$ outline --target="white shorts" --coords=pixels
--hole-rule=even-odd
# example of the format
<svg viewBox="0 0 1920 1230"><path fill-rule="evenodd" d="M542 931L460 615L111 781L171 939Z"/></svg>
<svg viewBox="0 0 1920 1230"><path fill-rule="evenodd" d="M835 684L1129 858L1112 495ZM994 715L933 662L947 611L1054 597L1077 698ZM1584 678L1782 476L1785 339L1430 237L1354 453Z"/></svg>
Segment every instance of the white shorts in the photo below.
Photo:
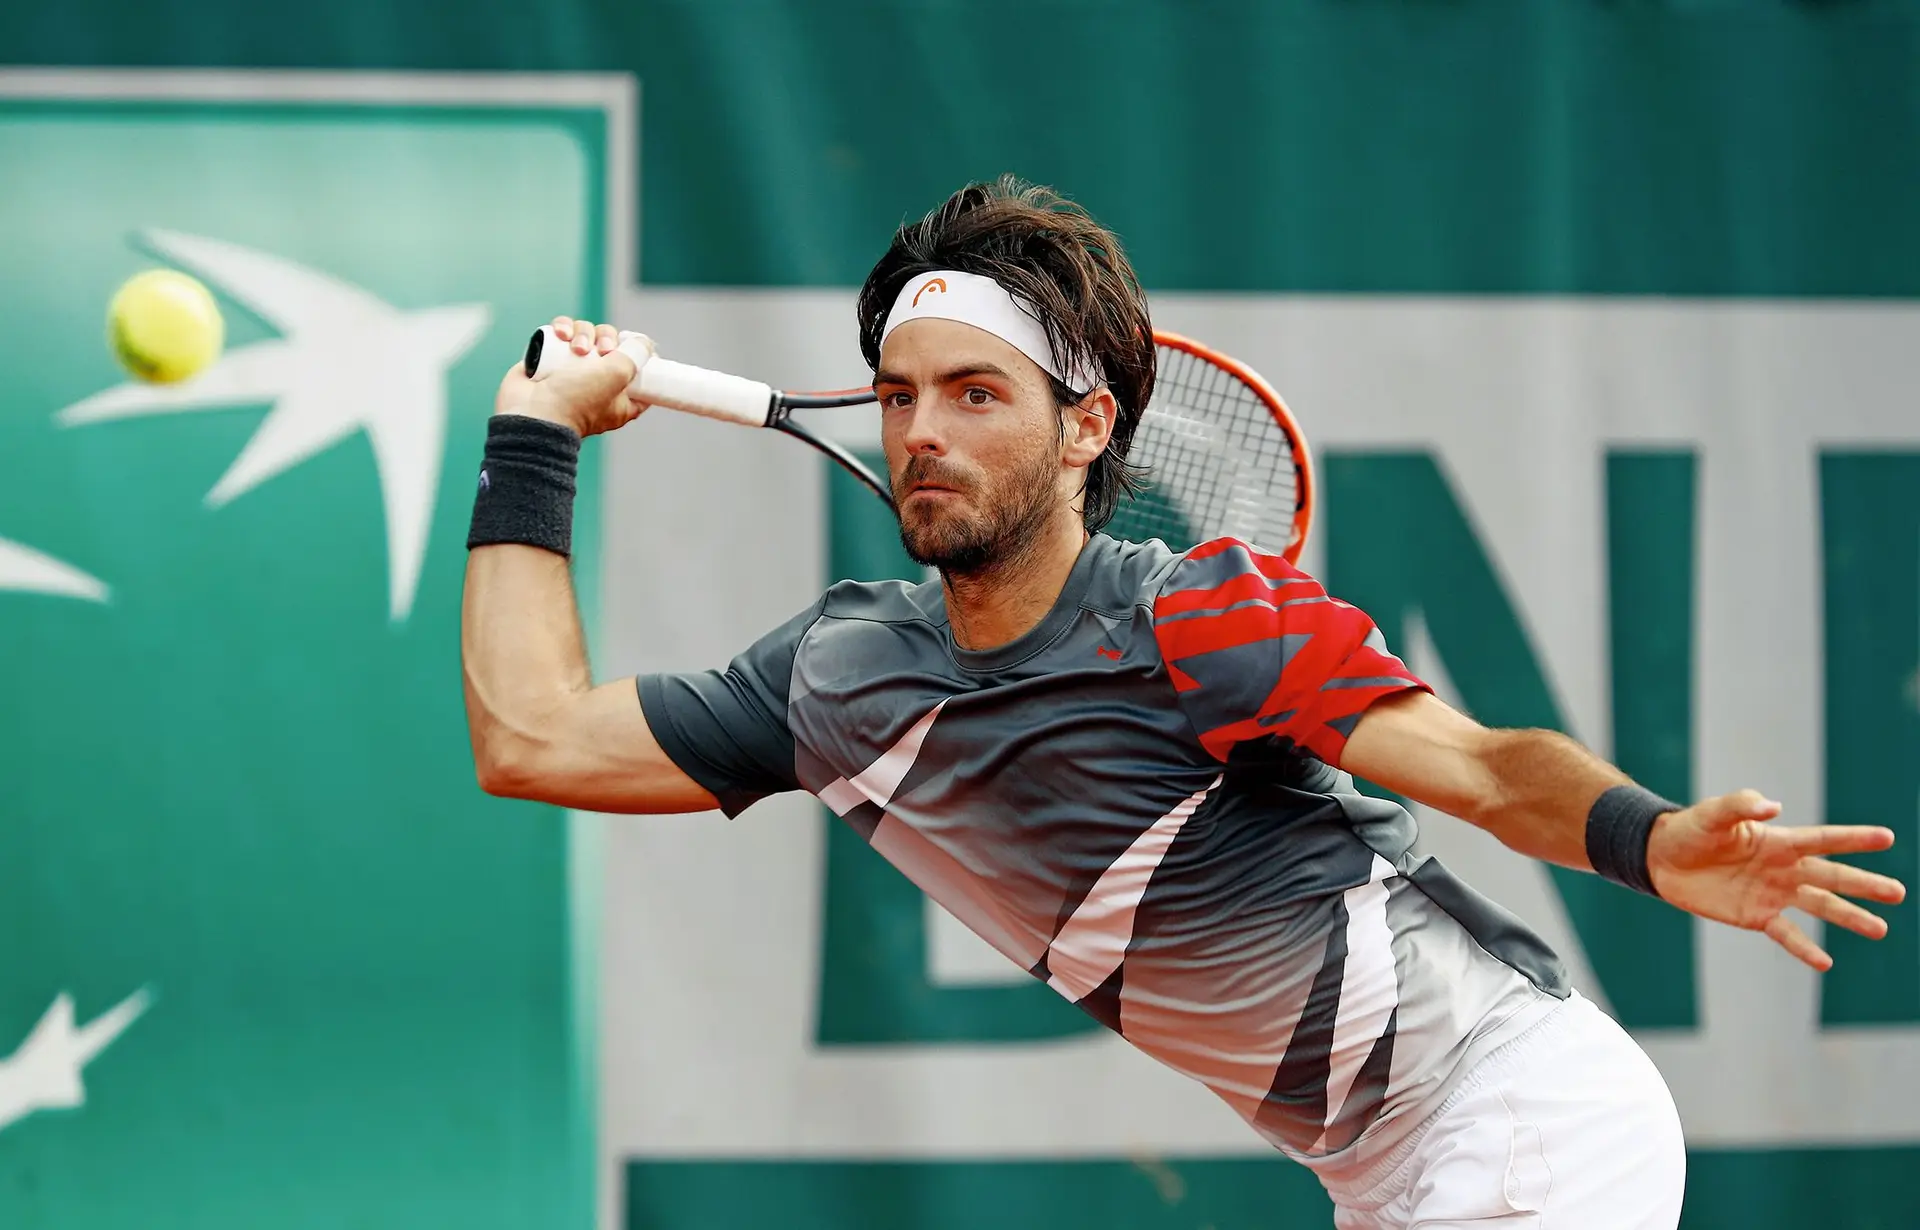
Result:
<svg viewBox="0 0 1920 1230"><path fill-rule="evenodd" d="M1369 1176L1365 1186L1326 1182L1336 1207L1337 1230L1676 1230L1682 1206L1686 1158L1679 1116L1662 1076L1627 1032L1589 1000L1575 995L1523 1035L1488 1055L1410 1141L1406 1155L1382 1177Z"/></svg>

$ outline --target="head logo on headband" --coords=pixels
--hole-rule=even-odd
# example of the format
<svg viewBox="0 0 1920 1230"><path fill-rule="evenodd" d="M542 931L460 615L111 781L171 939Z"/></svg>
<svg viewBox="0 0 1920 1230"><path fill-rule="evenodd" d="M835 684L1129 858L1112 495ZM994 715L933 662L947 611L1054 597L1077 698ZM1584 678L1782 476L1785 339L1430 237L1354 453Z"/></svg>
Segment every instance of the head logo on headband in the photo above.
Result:
<svg viewBox="0 0 1920 1230"><path fill-rule="evenodd" d="M1095 366L1068 364L1055 354L1046 329L1035 312L992 278L955 270L941 270L917 283L909 282L902 286L882 332L881 343L898 327L915 319L943 319L970 325L1006 342L1076 393L1083 393L1103 383Z"/></svg>

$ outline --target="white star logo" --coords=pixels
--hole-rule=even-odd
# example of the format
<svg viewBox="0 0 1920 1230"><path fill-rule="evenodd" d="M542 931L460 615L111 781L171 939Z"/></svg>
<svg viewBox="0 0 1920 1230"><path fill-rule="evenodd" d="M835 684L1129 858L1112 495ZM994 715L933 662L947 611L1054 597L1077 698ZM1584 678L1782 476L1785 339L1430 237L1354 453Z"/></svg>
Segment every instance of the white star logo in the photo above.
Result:
<svg viewBox="0 0 1920 1230"><path fill-rule="evenodd" d="M6 539L0 539L0 589L67 597L103 602L107 601L108 587L102 581L53 557Z"/></svg>
<svg viewBox="0 0 1920 1230"><path fill-rule="evenodd" d="M86 1102L81 1070L144 1013L151 999L144 988L81 1028L75 1029L72 998L64 991L57 996L30 1033L9 1058L0 1061L0 1129L38 1110L80 1107Z"/></svg>
<svg viewBox="0 0 1920 1230"><path fill-rule="evenodd" d="M207 370L176 385L122 384L62 409L56 418L69 426L154 414L202 412L269 400L276 404L205 500L215 509L362 430L371 443L384 503L388 551L391 618L404 621L416 596L440 474L447 420L446 372L472 347L489 325L492 311L483 303L404 311L343 280L276 256L224 242L166 231L147 231L142 240L160 254L217 285L273 325L284 336L233 349Z"/></svg>

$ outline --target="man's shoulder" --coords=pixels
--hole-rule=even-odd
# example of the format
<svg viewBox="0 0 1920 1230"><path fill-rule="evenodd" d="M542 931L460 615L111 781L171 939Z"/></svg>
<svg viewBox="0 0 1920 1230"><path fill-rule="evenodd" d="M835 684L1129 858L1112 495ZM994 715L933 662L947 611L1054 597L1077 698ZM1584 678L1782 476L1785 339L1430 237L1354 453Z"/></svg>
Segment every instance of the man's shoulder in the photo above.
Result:
<svg viewBox="0 0 1920 1230"><path fill-rule="evenodd" d="M818 617L828 619L870 622L880 624L921 623L943 625L946 619L943 596L938 581L914 582L890 579L877 581L842 580L831 585L823 594L817 606Z"/></svg>
<svg viewBox="0 0 1920 1230"><path fill-rule="evenodd" d="M1243 537L1225 534L1176 550L1157 538L1141 544L1113 539L1116 546L1109 574L1119 590L1125 592L1134 602L1151 605L1161 596L1171 592L1215 589L1247 576L1260 576L1270 584L1311 580L1278 551Z"/></svg>
<svg viewBox="0 0 1920 1230"><path fill-rule="evenodd" d="M1118 615L1135 606L1151 605L1154 593L1163 579L1184 554L1157 538L1141 542L1115 538L1103 533L1094 538L1092 548L1100 553L1081 601L1083 607Z"/></svg>
<svg viewBox="0 0 1920 1230"><path fill-rule="evenodd" d="M1237 535L1221 535L1196 544L1180 554L1179 565L1191 570L1203 567L1228 571L1259 572L1270 576L1297 575L1300 569L1287 559L1282 550L1264 542Z"/></svg>
<svg viewBox="0 0 1920 1230"><path fill-rule="evenodd" d="M771 656L789 662L805 643L818 643L829 635L836 644L859 643L864 633L915 626L936 628L944 625L945 617L938 583L917 585L899 580L873 581L844 580L831 585L812 602L760 636L742 655L746 660Z"/></svg>
<svg viewBox="0 0 1920 1230"><path fill-rule="evenodd" d="M946 661L946 618L939 582L917 584L900 580L863 581L843 580L828 587L815 606L812 619L794 641L795 665L800 693L833 692L837 684L849 681L873 682L899 676L942 672Z"/></svg>

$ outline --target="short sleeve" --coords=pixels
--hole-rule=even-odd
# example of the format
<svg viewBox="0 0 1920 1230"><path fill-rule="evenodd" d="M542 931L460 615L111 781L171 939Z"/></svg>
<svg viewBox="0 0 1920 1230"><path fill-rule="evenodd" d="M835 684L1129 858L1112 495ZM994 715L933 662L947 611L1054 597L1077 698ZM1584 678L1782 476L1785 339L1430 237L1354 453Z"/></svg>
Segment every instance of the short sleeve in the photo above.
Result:
<svg viewBox="0 0 1920 1230"><path fill-rule="evenodd" d="M823 609L824 598L758 640L719 671L641 674L636 681L643 713L660 747L681 770L716 797L726 815L733 818L764 797L801 788L796 776L793 738L788 721L788 697L797 645Z"/></svg>
<svg viewBox="0 0 1920 1230"><path fill-rule="evenodd" d="M1280 739L1337 768L1344 745L1366 709L1381 698L1411 689L1431 690L1388 650L1382 633L1363 611L1328 595L1318 581L1278 556L1265 554L1237 539L1221 538L1193 548L1168 571L1153 597L1153 632L1181 703L1207 752L1224 762L1238 743Z"/></svg>

